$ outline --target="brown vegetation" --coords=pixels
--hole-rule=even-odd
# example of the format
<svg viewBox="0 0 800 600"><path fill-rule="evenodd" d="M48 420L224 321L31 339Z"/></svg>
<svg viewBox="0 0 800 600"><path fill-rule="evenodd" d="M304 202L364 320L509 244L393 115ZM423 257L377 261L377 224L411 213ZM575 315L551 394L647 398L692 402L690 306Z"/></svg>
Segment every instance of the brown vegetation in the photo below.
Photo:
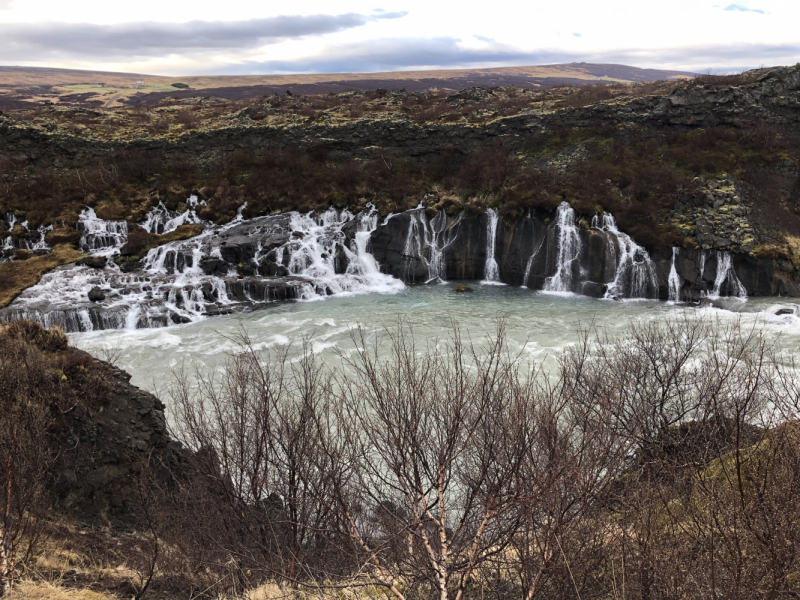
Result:
<svg viewBox="0 0 800 600"><path fill-rule="evenodd" d="M497 336L479 345L462 340L457 329L448 343L422 349L402 324L376 339L356 331L353 352L335 372L306 347L299 361L290 360L286 350L258 352L245 334L223 373L179 370L172 391L176 435L194 455L169 486L141 471L141 492L133 505L136 530L119 537L122 551L103 550L103 532L83 537L43 521L41 512L22 510L31 530L48 532L48 545L16 558L16 569L46 573L59 544L69 544L70 552L93 553L94 589L122 586L122 572L111 567L124 557L131 594L137 597L243 597L250 590L272 587L284 594L363 594L399 598L620 598L661 598L790 598L798 589L800 527L798 387L795 370L754 329L690 316L631 328L623 338L611 340L592 330L560 357L555 371L524 363L506 348L502 323ZM20 322L3 330L0 376L30 383L0 386L9 401L37 414L54 399L63 409L72 406L50 371L66 338ZM47 457L38 445L21 445L4 454L27 466L30 457ZM17 480L41 496L46 476ZM3 427L14 426L23 414L12 409L0 413ZM61 582L86 587L88 575L72 575ZM68 381L80 382L80 375L58 364Z"/></svg>

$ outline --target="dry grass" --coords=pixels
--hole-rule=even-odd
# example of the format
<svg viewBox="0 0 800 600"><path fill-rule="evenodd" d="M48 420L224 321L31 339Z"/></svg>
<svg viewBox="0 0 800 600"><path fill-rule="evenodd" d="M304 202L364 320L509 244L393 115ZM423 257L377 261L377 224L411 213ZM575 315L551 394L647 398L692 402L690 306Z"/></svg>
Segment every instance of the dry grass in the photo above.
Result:
<svg viewBox="0 0 800 600"><path fill-rule="evenodd" d="M0 265L0 307L5 307L27 288L37 283L44 273L58 266L74 262L86 255L68 245L57 245L50 254L33 257L23 261L14 261Z"/></svg>
<svg viewBox="0 0 800 600"><path fill-rule="evenodd" d="M42 582L22 581L14 590L11 594L7 596L8 600L116 600L116 597L95 592L88 589L67 589L56 584Z"/></svg>

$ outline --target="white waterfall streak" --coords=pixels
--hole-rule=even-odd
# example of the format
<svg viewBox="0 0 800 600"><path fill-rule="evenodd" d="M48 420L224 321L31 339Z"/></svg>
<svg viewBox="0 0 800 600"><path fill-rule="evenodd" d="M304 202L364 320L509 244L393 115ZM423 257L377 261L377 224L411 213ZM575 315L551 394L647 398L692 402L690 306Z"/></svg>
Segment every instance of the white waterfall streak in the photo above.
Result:
<svg viewBox="0 0 800 600"><path fill-rule="evenodd" d="M500 280L500 276L498 264L495 257L497 228L498 222L498 210L491 208L486 208L486 214L488 218L487 223L487 232L486 257L484 273L484 280L480 283L492 285L503 285Z"/></svg>
<svg viewBox="0 0 800 600"><path fill-rule="evenodd" d="M681 291L681 280L676 268L676 263L679 253L679 247L672 247L672 258L670 272L668 278L668 297L670 302L676 303L680 301Z"/></svg>
<svg viewBox="0 0 800 600"><path fill-rule="evenodd" d="M614 279L608 286L605 296L609 298L657 298L658 292L658 282L655 265L646 250L637 244L626 234L618 230L614 217L609 213L605 213L602 217L602 223L597 218L593 219L593 226L599 225L599 229L612 236L616 241L616 270Z"/></svg>
<svg viewBox="0 0 800 600"><path fill-rule="evenodd" d="M93 208L86 207L80 214L76 227L78 231L82 234L79 243L80 249L89 254L99 256L110 256L119 253L119 249L126 243L128 232L127 222L120 220L105 220L98 218Z"/></svg>
<svg viewBox="0 0 800 600"><path fill-rule="evenodd" d="M742 299L747 299L747 293L746 289L737 276L733 267L733 261L730 253L723 251L716 251L717 265L714 286L713 290L707 295L711 299L719 299L722 295Z"/></svg>
<svg viewBox="0 0 800 600"><path fill-rule="evenodd" d="M572 292L573 284L573 265L580 255L581 243L579 232L575 223L575 212L567 202L562 202L557 209L556 222L557 241L556 264L556 271L554 275L546 279L543 290L547 292L555 292L559 293Z"/></svg>

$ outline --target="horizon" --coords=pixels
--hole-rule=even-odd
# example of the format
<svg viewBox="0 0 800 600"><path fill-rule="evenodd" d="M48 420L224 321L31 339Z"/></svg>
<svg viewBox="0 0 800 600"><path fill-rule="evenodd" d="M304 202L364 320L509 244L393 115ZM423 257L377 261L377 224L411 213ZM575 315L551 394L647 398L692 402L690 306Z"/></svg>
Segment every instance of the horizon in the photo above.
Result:
<svg viewBox="0 0 800 600"><path fill-rule="evenodd" d="M767 65L791 65L800 61L800 46L792 25L800 19L800 4L786 0L748 0L698 3L682 0L663 7L623 0L595 3L573 0L555 6L522 4L513 0L500 0L491 11L467 9L450 1L432 4L414 0L390 0L381 3L356 0L336 4L336 10L317 0L304 0L285 10L270 6L253 6L243 0L231 0L224 7L208 2L142 0L134 6L113 5L95 0L79 0L68 4L45 0L0 0L0 26L5 31L0 43L0 62L9 66L71 69L164 76L293 75L489 69L579 63L628 65L636 68L705 73L735 72Z"/></svg>

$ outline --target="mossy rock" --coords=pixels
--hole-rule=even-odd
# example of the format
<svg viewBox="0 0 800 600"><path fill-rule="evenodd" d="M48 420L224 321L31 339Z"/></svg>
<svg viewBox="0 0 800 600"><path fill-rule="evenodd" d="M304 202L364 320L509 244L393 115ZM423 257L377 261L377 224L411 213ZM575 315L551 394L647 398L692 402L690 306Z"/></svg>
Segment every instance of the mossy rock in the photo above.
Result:
<svg viewBox="0 0 800 600"><path fill-rule="evenodd" d="M59 229L54 229L47 233L45 237L45 241L52 246L63 244L69 244L74 245L80 240L81 234L76 230L72 228L57 228Z"/></svg>
<svg viewBox="0 0 800 600"><path fill-rule="evenodd" d="M469 287L463 284L456 284L452 289L453 292L458 293L472 292L473 290Z"/></svg>

